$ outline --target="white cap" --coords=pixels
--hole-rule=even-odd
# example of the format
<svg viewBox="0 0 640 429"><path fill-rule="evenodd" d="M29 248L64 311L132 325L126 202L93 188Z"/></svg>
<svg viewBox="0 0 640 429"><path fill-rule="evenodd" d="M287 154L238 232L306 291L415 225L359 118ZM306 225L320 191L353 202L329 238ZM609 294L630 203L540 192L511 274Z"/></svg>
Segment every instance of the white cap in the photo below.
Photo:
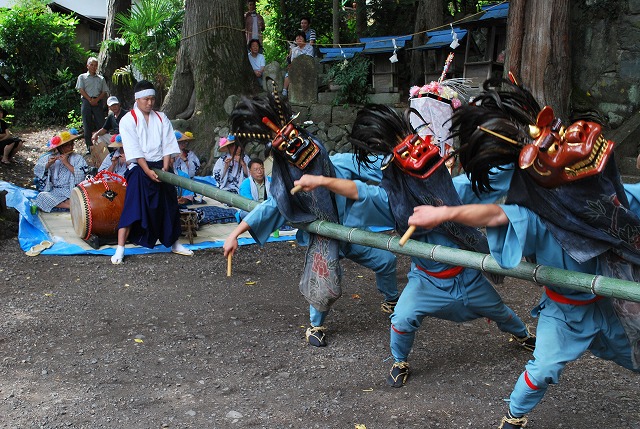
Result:
<svg viewBox="0 0 640 429"><path fill-rule="evenodd" d="M115 104L121 104L116 96L110 96L107 100L107 106L111 106Z"/></svg>

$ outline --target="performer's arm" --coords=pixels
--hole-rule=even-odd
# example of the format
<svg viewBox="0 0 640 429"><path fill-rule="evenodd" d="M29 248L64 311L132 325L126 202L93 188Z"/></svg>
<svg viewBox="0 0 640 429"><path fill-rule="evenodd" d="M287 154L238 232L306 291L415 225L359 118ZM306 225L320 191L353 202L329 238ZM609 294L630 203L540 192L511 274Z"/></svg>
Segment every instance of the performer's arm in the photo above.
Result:
<svg viewBox="0 0 640 429"><path fill-rule="evenodd" d="M407 220L410 225L431 229L445 222L450 221L455 222L474 227L481 227L485 226L490 227L505 225L509 222L508 218L500 206L493 204L469 204L471 205L451 206L442 206L436 207L427 205L415 207L413 215Z"/></svg>
<svg viewBox="0 0 640 429"><path fill-rule="evenodd" d="M223 246L224 253L224 257L226 257L230 254L233 255L238 247L238 237L245 232L247 232L250 228L249 224L242 220L238 225L229 235L226 239Z"/></svg>
<svg viewBox="0 0 640 429"><path fill-rule="evenodd" d="M304 174L299 180L294 182L294 185L301 186L303 191L308 192L320 186L324 187L333 192L353 200L358 200L358 195L359 197L357 186L355 182L351 180L329 177Z"/></svg>

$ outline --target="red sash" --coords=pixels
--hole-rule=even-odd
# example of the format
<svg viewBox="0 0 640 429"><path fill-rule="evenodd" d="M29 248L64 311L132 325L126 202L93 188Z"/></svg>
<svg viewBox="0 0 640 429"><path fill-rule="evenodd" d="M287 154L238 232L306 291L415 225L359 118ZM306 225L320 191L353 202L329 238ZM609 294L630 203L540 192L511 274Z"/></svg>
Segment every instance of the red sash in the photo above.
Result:
<svg viewBox="0 0 640 429"><path fill-rule="evenodd" d="M453 278L459 274L463 271L464 267L460 266L454 266L446 270L439 272L433 272L429 271L422 267L418 265L415 266L420 270L433 277L441 279Z"/></svg>

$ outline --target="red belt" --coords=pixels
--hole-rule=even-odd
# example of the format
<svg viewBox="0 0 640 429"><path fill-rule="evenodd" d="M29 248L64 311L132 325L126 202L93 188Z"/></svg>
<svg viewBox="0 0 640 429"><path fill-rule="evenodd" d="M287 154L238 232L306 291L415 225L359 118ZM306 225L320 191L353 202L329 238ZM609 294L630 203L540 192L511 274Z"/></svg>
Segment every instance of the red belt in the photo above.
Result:
<svg viewBox="0 0 640 429"><path fill-rule="evenodd" d="M596 302L602 299L602 296L597 296L591 299L587 300L575 300L567 297L552 290L545 286L544 287L545 291L547 295L552 301L557 302L563 304L568 304L572 305L581 306L588 305Z"/></svg>
<svg viewBox="0 0 640 429"><path fill-rule="evenodd" d="M420 270L433 277L441 279L453 278L459 274L463 271L464 267L460 266L454 266L451 268L439 272L435 272L429 271L422 267L418 265L415 266Z"/></svg>

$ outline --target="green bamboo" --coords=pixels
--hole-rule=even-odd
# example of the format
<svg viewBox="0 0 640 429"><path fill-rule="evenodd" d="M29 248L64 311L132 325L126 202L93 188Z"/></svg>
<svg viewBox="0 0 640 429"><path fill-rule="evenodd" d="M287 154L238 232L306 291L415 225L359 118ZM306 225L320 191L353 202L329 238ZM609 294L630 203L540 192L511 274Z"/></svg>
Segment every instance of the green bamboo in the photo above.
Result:
<svg viewBox="0 0 640 429"><path fill-rule="evenodd" d="M419 257L453 265L458 265L483 271L531 281L538 284L561 287L604 296L640 302L640 283L597 275L593 275L525 262L511 269L502 269L491 255L426 243L410 239L403 247L399 245L400 237L348 227L325 221L315 221L307 224L294 224L296 228L334 239L391 251L400 254ZM162 181L184 188L246 211L251 211L258 203L235 194L219 189L214 186L194 181L190 179L156 169L154 169Z"/></svg>

